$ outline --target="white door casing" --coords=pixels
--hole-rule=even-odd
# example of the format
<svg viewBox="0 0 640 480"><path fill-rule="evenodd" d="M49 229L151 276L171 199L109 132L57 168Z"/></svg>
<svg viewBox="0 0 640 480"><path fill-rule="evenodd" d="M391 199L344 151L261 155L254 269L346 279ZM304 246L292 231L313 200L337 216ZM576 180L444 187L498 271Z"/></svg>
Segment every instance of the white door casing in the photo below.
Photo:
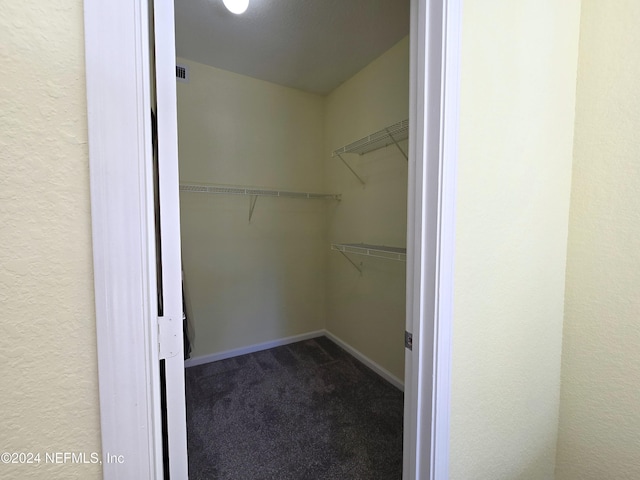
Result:
<svg viewBox="0 0 640 480"><path fill-rule="evenodd" d="M103 454L122 456L123 462L103 463L103 476L107 479L163 479L163 460L160 359L165 358L167 415L171 479L187 478L187 464L182 323L175 89L175 62L173 28L173 3L165 0L155 1L156 41L160 48L154 64L157 71L159 153L162 233L163 296L164 302L163 329L159 332L157 300L152 136L151 129L151 85L148 2L119 0L111 2L85 2L85 37L92 219L102 445ZM160 341L166 346L160 352Z"/></svg>
<svg viewBox="0 0 640 480"><path fill-rule="evenodd" d="M89 147L93 255L102 449L104 455L122 455L123 462L103 463L103 478L108 479L154 479L162 477L162 449L158 341L157 328L153 328L157 317L153 198L151 126L150 120L148 14L146 1L115 0L110 2L85 1L84 9L86 76Z"/></svg>
<svg viewBox="0 0 640 480"><path fill-rule="evenodd" d="M407 241L407 279L406 328L413 336L412 351L405 350L405 398L403 480L448 480L452 321L453 317L453 275L456 175L458 149L460 45L462 0L412 0L411 16L410 81L410 124Z"/></svg>

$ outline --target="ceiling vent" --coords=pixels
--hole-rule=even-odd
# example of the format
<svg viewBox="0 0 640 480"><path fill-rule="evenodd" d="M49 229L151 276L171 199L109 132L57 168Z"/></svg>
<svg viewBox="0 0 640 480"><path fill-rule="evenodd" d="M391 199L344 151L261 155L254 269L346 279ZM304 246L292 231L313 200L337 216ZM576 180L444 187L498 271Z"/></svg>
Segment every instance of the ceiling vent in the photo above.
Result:
<svg viewBox="0 0 640 480"><path fill-rule="evenodd" d="M183 82L185 83L189 83L189 68L187 65L181 64L176 64L176 77L177 81Z"/></svg>

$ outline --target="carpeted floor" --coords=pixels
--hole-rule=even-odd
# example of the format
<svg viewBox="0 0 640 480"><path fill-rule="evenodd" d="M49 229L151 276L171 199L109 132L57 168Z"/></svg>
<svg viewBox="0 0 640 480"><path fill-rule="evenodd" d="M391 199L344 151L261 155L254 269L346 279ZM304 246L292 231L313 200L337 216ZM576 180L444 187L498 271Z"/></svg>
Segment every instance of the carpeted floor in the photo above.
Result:
<svg viewBox="0 0 640 480"><path fill-rule="evenodd" d="M186 369L189 476L191 480L377 480L393 480L402 478L402 434L403 394L325 337L315 339Z"/></svg>

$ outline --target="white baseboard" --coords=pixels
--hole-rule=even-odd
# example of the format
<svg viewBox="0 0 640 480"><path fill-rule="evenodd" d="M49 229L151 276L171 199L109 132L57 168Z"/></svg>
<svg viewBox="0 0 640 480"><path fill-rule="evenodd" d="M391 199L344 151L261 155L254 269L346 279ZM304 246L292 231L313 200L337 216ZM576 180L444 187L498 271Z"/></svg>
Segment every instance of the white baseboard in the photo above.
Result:
<svg viewBox="0 0 640 480"><path fill-rule="evenodd" d="M323 334L335 343L348 352L357 359L375 372L400 390L404 392L404 382L400 379L363 354L328 331L324 329Z"/></svg>
<svg viewBox="0 0 640 480"><path fill-rule="evenodd" d="M404 382L372 360L327 330L320 330L302 334L283 338L271 341L212 354L192 358L185 361L185 368L204 364L247 354L282 346L297 342L319 337L325 336L345 350L357 359L400 390L404 391Z"/></svg>
<svg viewBox="0 0 640 480"><path fill-rule="evenodd" d="M271 341L239 348L192 358L185 361L185 368L204 364L260 351L282 346L293 343L323 336L325 333L324 329L312 332L278 339Z"/></svg>

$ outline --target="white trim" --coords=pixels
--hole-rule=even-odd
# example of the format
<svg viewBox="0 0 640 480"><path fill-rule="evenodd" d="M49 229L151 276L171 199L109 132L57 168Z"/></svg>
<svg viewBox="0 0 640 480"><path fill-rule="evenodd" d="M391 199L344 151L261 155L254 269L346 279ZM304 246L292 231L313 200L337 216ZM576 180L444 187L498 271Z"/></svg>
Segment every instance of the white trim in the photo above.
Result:
<svg viewBox="0 0 640 480"><path fill-rule="evenodd" d="M431 469L434 479L449 479L450 414L451 406L451 376L453 329L455 234L457 184L457 167L459 148L461 50L462 0L448 0L445 7L443 59L444 68L441 87L443 100L440 116L440 124L442 143L440 154L439 242L437 255L439 263L436 298L437 298L437 330L434 381L435 394L434 418L434 458Z"/></svg>
<svg viewBox="0 0 640 480"><path fill-rule="evenodd" d="M145 1L116 0L108 2L84 1L85 50L94 270L102 449L103 453L124 456L124 463L103 463L103 478L108 480L130 478L154 480L162 477L162 449L157 329L151 328L157 317L155 263L151 137L148 19L147 5Z"/></svg>
<svg viewBox="0 0 640 480"><path fill-rule="evenodd" d="M153 18L154 22L156 99L159 193L163 310L161 334L167 334L170 349L162 349L165 370L166 428L169 464L169 477L173 479L188 479L188 464L184 367L182 288L178 160L176 72L175 60L174 1L153 0ZM167 340L161 336L161 342Z"/></svg>
<svg viewBox="0 0 640 480"><path fill-rule="evenodd" d="M363 354L359 351L330 332L324 329L324 335L349 353L376 373L400 390L404 392L404 382L400 379L371 359Z"/></svg>
<svg viewBox="0 0 640 480"><path fill-rule="evenodd" d="M422 57L423 61L427 53L418 54L418 32L424 33L424 20L419 22L419 8L422 2L418 0L411 0L410 25L410 82L408 164L407 234L406 285L406 331L411 332L417 344L420 331L415 329L413 323L417 313L415 295L420 299L420 291L416 292L416 285L420 285L420 264L415 262L419 255L415 245L421 243L420 224L416 224L416 188L421 189L421 185L415 183L416 170L421 164L416 163L417 135L424 128L418 128L419 119L417 113L418 105L424 102L423 90L417 87L424 81L418 78L418 71L424 71L424 66L417 65ZM418 433L417 414L419 405L417 399L418 385L418 377L414 374L418 369L414 362L418 357L405 347L405 391L404 414L403 443L403 480L420 480L416 475L416 445Z"/></svg>
<svg viewBox="0 0 640 480"><path fill-rule="evenodd" d="M459 114L458 109L461 18L461 0L413 0L411 19L411 88L409 181L407 275L407 330L413 333L413 350L406 352L405 430L403 480L444 480L448 478L449 450L450 383L454 240L457 150Z"/></svg>
<svg viewBox="0 0 640 480"><path fill-rule="evenodd" d="M319 337L325 335L324 329L312 332L291 336L266 342L224 351L192 358L185 361L184 364L185 368L191 367L239 356L269 349Z"/></svg>

